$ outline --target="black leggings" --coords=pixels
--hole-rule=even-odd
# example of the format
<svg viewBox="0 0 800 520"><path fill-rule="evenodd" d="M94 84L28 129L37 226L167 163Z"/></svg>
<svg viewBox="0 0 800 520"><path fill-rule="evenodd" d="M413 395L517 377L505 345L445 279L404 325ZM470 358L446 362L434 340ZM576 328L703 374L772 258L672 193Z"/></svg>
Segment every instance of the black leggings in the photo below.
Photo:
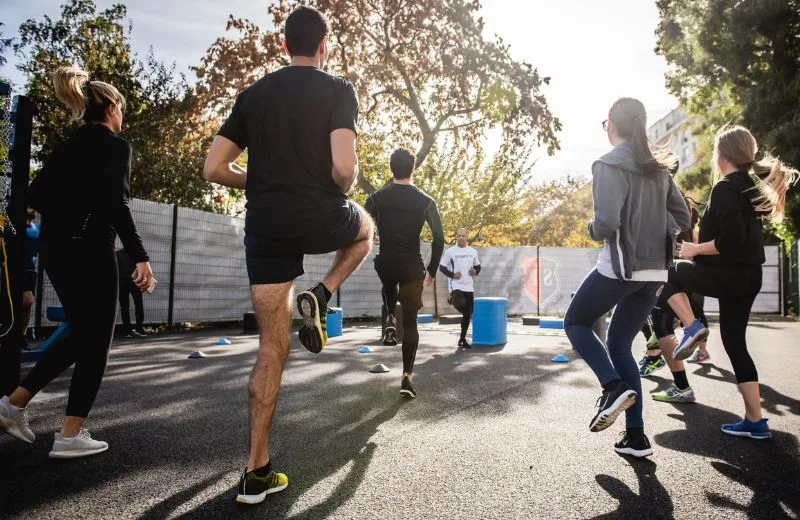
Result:
<svg viewBox="0 0 800 520"><path fill-rule="evenodd" d="M126 333L131 332L130 309L130 297L133 297L136 329L138 330L142 328L144 320L143 299L142 293L133 283L126 280L126 283L122 283L119 289L119 298L120 312L124 330Z"/></svg>
<svg viewBox="0 0 800 520"><path fill-rule="evenodd" d="M470 292L462 291L465 301L465 306L462 310L461 331L460 339L465 341L466 336L471 320L474 308L474 292Z"/></svg>
<svg viewBox="0 0 800 520"><path fill-rule="evenodd" d="M665 297L663 292L651 314L653 329L657 339L665 338L674 335L675 331L674 323L677 318L674 312L669 305ZM695 316L708 328L708 322L704 312L704 296L697 293L689 293L688 296L691 308ZM682 324L685 326L689 324Z"/></svg>
<svg viewBox="0 0 800 520"><path fill-rule="evenodd" d="M22 382L21 386L35 395L71 365L75 365L72 376L66 412L67 416L86 417L92 407L105 371L116 318L118 279L116 256L112 246L103 242L95 244L77 244L70 242L42 244L41 261L64 309L71 332L67 337L50 348Z"/></svg>
<svg viewBox="0 0 800 520"><path fill-rule="evenodd" d="M419 277L421 272L424 277L424 268L419 260L413 263L398 261L390 263L381 262L379 255L375 261L375 267L382 284L382 296L389 315L394 315L397 302L401 304L403 332L402 349L404 373L412 373L419 342L419 335L417 327L417 313L422 307L423 278ZM419 264L418 269L415 263Z"/></svg>
<svg viewBox="0 0 800 520"><path fill-rule="evenodd" d="M752 359L748 352L746 342L746 330L751 310L762 283L762 266L737 268L702 266L690 261L678 261L669 274L669 281L664 287L664 301L680 292L690 292L718 298L721 339L732 364L738 383L758 382L758 374Z"/></svg>

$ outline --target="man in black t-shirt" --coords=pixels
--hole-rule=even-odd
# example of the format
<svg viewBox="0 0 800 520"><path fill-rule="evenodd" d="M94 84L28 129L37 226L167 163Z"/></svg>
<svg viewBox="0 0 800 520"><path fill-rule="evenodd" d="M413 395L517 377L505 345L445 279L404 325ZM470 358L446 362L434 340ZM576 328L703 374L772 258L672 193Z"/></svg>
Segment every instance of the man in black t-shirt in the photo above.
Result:
<svg viewBox="0 0 800 520"><path fill-rule="evenodd" d="M410 381L419 341L417 326L417 314L422 305L423 279L426 285L432 285L443 249L444 237L440 216L435 201L421 190L413 185L411 178L415 168L415 157L409 150L400 148L391 155L390 164L393 175L393 182L369 196L365 207L375 220L380 240L380 250L374 261L377 273L382 283L382 294L388 314L384 336L384 344L395 345L396 319L394 315L398 298L401 305L403 321L403 374L401 382L401 395L411 398L416 397L416 393ZM430 227L433 237L431 258L426 270L420 252L420 234L426 221Z"/></svg>
<svg viewBox="0 0 800 520"><path fill-rule="evenodd" d="M297 296L298 309L303 321L298 335L306 349L319 353L327 342L325 322L329 298L370 252L373 227L370 216L346 196L357 178L356 131L358 104L354 88L345 80L322 72L327 52L328 21L317 11L308 7L297 7L286 20L284 48L290 58L290 65L265 76L239 94L231 113L214 140L203 171L209 182L246 190L245 252L252 300L260 330L260 349L249 383L250 457L240 480L237 502L253 504L263 501L267 494L283 490L289 484L286 476L271 469L268 452L269 434L283 368L290 347L289 330L292 314L291 298L293 280L303 274L303 255L338 252L324 280ZM246 148L248 153L246 170L234 162Z"/></svg>

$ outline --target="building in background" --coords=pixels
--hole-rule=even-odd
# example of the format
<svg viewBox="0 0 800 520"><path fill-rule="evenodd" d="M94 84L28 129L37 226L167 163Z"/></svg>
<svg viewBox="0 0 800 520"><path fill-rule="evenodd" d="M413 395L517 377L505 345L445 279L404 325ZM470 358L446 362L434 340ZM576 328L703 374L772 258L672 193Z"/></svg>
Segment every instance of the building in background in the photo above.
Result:
<svg viewBox="0 0 800 520"><path fill-rule="evenodd" d="M693 166L697 159L697 138L692 134L690 120L681 108L678 107L649 127L647 134L651 143L660 146L665 146L679 158L679 173Z"/></svg>

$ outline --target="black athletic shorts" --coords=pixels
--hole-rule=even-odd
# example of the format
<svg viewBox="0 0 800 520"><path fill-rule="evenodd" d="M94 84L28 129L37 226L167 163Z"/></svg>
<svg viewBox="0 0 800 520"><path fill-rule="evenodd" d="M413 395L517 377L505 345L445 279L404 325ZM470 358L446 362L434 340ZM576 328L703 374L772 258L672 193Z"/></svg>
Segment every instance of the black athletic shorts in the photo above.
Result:
<svg viewBox="0 0 800 520"><path fill-rule="evenodd" d="M276 238L258 235L246 234L244 239L248 277L251 285L282 283L292 281L304 273L303 264L304 254L322 254L340 250L354 243L361 228L361 211L355 203L348 200L346 205L341 208L341 214L331 224L326 231L300 237L286 238ZM292 224L288 221L287 226Z"/></svg>
<svg viewBox="0 0 800 520"><path fill-rule="evenodd" d="M23 292L27 292L29 291L35 294L36 290L37 274L37 270L25 270L23 277Z"/></svg>

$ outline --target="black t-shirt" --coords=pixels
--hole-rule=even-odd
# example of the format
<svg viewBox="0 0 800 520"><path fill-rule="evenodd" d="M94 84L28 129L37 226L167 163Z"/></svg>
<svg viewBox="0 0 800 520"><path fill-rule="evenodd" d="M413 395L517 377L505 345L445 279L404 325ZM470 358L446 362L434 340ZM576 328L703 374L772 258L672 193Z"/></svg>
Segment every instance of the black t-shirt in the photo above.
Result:
<svg viewBox="0 0 800 520"><path fill-rule="evenodd" d="M248 153L246 194L247 202L246 233L274 237L297 237L324 231L341 213L341 207L346 204L346 197L332 179L331 131L338 129L357 130L358 103L354 88L344 79L330 75L314 67L288 66L267 75L243 91L238 97L230 115L218 133L232 141Z"/></svg>
<svg viewBox="0 0 800 520"><path fill-rule="evenodd" d="M436 203L433 199L417 187L410 185L392 183L373 193L368 197L365 208L372 216L376 223L380 239L380 250L379 255L391 261L405 262L408 258L420 258L420 234L425 223L429 224L433 237L431 259L427 268L428 273L435 276L444 247L444 236L440 217Z"/></svg>
<svg viewBox="0 0 800 520"><path fill-rule="evenodd" d="M730 267L744 267L759 266L765 262L765 258L762 226L759 216L755 210L752 199L758 195L753 178L747 172L734 172L724 177L713 187L708 205L700 222L699 241L703 243L713 240L720 255L704 255L696 257L696 262L700 265Z"/></svg>

